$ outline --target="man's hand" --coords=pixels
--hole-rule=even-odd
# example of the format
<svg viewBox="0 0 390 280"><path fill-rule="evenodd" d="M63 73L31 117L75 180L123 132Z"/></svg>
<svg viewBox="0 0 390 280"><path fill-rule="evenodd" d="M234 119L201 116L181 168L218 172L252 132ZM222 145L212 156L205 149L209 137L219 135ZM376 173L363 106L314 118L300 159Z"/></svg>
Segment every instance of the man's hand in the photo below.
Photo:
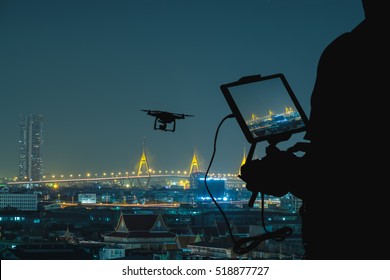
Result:
<svg viewBox="0 0 390 280"><path fill-rule="evenodd" d="M308 142L297 142L296 144L291 147L287 149L287 151L293 153L300 152L307 153L309 151L310 147L310 143Z"/></svg>
<svg viewBox="0 0 390 280"><path fill-rule="evenodd" d="M264 194L280 197L288 193L288 179L284 177L283 170L279 164L284 164L269 160L265 159L248 161L241 167L241 173L238 177L242 179L246 183L246 187L249 191L256 192L260 192Z"/></svg>

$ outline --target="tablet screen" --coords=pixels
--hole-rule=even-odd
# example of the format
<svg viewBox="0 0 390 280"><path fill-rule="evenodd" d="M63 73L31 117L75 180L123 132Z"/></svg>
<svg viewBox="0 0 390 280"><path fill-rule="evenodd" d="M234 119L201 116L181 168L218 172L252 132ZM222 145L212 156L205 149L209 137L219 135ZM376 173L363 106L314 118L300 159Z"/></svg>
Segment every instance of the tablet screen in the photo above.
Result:
<svg viewBox="0 0 390 280"><path fill-rule="evenodd" d="M267 140L284 135L300 132L306 130L307 118L285 78L282 74L277 74L263 77L257 76L245 77L233 83L222 85L221 89L246 138L251 143Z"/></svg>

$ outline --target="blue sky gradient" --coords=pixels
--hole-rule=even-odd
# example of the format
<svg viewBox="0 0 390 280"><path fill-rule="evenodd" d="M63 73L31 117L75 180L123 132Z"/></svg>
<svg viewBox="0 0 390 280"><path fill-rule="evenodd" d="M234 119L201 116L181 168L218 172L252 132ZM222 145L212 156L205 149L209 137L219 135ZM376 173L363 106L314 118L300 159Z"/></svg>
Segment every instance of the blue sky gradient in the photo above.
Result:
<svg viewBox="0 0 390 280"><path fill-rule="evenodd" d="M310 97L315 78L317 63L323 49L340 34L354 28L364 18L360 0L242 0L238 1L226 0L165 0L115 0L111 1L93 0L34 0L0 0L0 88L1 98L0 177L9 177L18 175L18 114L40 113L44 114L44 174L66 174L134 171L141 155L144 142L150 167L156 170L188 170L196 147L202 169L206 169L212 154L214 134L219 123L230 111L219 89L220 84L234 81L243 76L257 74L267 75L281 72L286 76L306 113L310 114ZM243 156L244 148L248 151L249 146L234 119L230 119L222 126L218 140L217 152L212 168L214 172L237 172ZM196 115L184 120L178 120L175 133L153 130L154 119L140 109L164 110ZM257 156L265 152L259 145Z"/></svg>

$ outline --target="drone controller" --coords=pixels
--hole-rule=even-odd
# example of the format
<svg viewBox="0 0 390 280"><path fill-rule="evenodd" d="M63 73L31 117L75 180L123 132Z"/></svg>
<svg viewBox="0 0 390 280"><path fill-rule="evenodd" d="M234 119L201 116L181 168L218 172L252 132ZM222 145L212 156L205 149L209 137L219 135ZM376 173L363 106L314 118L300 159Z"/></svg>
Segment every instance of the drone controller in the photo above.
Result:
<svg viewBox="0 0 390 280"><path fill-rule="evenodd" d="M267 183L261 184L258 179L259 177L258 170L262 170L264 174L263 178L267 177L270 181L274 178L280 177L279 170L281 165L282 166L290 164L292 159L297 157L292 152L280 150L276 145L282 141L288 140L291 135L275 138L267 140L269 144L266 148L266 156L261 159L252 160L254 152L256 148L256 143L252 144L247 156L247 164L250 166L245 175L239 175L239 177L247 183L246 188L253 193L252 194L248 203L248 206L252 208L257 197L260 192L271 195L280 197L284 195L288 192L287 188L282 186L275 188L271 186L267 186Z"/></svg>
<svg viewBox="0 0 390 280"><path fill-rule="evenodd" d="M252 144L247 157L249 161L241 167L241 174L239 177L247 183L247 189L253 192L249 203L249 207L253 207L254 202L259 192L275 196L281 196L285 194L284 183L283 178L289 178L290 169L292 162L290 157L296 157L292 152L279 150L276 146L279 142L288 140L293 134L306 131L308 123L307 117L285 77L282 73L265 76L259 75L246 76L241 78L234 82L221 85L220 88L231 110L248 142ZM252 160L253 155L257 142L267 141L269 145L266 149L266 156L260 160ZM277 180L277 188L271 188ZM255 175L260 171L264 176Z"/></svg>

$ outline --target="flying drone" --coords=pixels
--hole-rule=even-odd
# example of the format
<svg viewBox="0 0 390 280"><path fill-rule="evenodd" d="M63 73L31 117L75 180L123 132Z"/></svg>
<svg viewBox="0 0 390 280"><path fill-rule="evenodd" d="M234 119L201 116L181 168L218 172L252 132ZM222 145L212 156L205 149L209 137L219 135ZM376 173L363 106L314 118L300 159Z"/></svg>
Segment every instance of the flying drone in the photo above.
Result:
<svg viewBox="0 0 390 280"><path fill-rule="evenodd" d="M174 113L165 111L153 110L142 110L140 111L147 112L147 115L153 116L155 117L154 128L156 130L171 131L175 131L176 123L176 119L183 119L186 117L190 117L194 115L182 114ZM168 127L168 124L172 124L171 123L173 124Z"/></svg>

